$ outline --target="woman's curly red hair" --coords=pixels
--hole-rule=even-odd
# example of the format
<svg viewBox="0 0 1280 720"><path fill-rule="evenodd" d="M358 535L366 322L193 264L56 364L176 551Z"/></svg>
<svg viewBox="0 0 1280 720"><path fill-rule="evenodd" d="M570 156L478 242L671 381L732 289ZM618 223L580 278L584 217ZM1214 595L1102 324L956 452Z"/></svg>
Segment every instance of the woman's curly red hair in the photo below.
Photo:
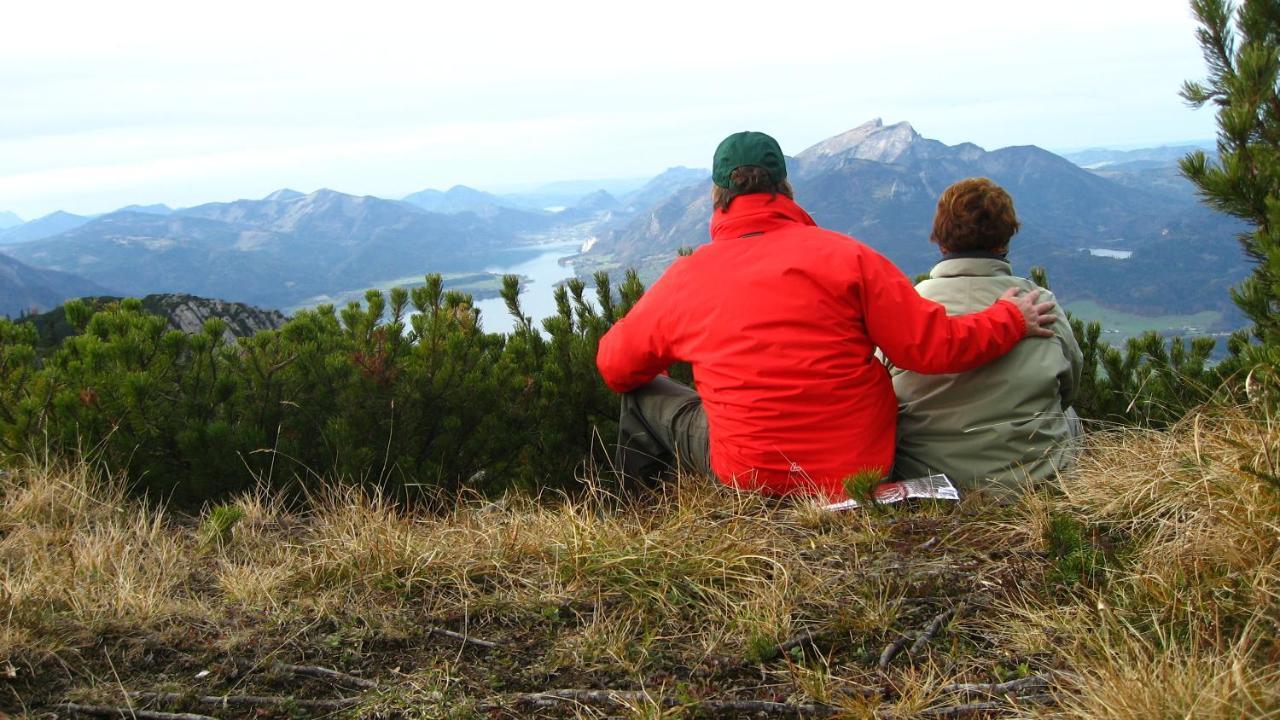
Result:
<svg viewBox="0 0 1280 720"><path fill-rule="evenodd" d="M979 177L960 181L947 188L939 198L930 240L938 244L942 252L1001 251L1007 249L1010 240L1020 227L1011 198L1005 190L989 179Z"/></svg>

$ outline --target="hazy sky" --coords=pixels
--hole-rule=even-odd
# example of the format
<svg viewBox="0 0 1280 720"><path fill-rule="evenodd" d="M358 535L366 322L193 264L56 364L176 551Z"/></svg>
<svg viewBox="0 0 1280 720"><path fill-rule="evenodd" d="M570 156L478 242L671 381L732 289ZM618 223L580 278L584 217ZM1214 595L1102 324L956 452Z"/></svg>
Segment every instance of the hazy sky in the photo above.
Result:
<svg viewBox="0 0 1280 720"><path fill-rule="evenodd" d="M705 167L718 139L740 129L762 129L775 135L789 154L878 116L889 122L909 120L921 134L952 144L969 140L988 148L1030 143L1054 149L1091 146L1157 144L1213 137L1213 113L1186 109L1176 94L1182 80L1204 75L1188 4L1180 0L1078 0L1072 4L1017 0L881 2L665 2L362 2L62 2L7 3L0 54L0 207L29 219L54 210L101 212L132 203L190 204L264 195L282 186L308 191L321 187L390 197L459 183L499 190L548 180L645 176L679 164Z"/></svg>

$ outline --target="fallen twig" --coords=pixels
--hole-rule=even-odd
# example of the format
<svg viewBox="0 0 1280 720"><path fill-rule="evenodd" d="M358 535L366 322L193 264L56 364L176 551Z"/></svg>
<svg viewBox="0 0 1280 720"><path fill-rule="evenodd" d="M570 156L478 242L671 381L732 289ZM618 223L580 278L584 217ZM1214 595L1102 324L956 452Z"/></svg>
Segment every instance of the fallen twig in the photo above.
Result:
<svg viewBox="0 0 1280 720"><path fill-rule="evenodd" d="M804 630L771 647L766 655L761 656L755 659L747 658L741 661L741 665L745 667L760 662L765 662L787 654L793 649L802 645L815 643L822 635L821 631Z"/></svg>
<svg viewBox="0 0 1280 720"><path fill-rule="evenodd" d="M985 714L994 711L1002 711L1013 710L1011 702L994 700L925 709L919 712L919 717L951 719L949 718L958 718L981 713ZM1056 703L1054 696L1045 694L1016 697L1016 702L1049 705Z"/></svg>
<svg viewBox="0 0 1280 720"><path fill-rule="evenodd" d="M685 702L640 691L574 689L562 689L532 693L521 693L505 696L496 702L481 703L476 709L482 712L497 710L510 705L545 708L567 703L624 706L632 706L646 703L668 708L682 708L707 713L761 713L783 717L828 717L839 713L838 707L820 703L793 704L755 700L716 700Z"/></svg>
<svg viewBox="0 0 1280 720"><path fill-rule="evenodd" d="M302 699L280 696L225 695L217 696L201 696L178 693L134 691L127 694L132 699L170 704L189 703L218 707L246 706L257 707L294 707L329 710L341 710L351 708L360 702L360 698L314 699Z"/></svg>
<svg viewBox="0 0 1280 720"><path fill-rule="evenodd" d="M1046 690L1050 685L1049 680L1043 676L1032 676L1013 680L1001 683L957 683L941 687L939 692L951 694L1000 696L1009 695L1016 695L1019 691L1028 690Z"/></svg>
<svg viewBox="0 0 1280 720"><path fill-rule="evenodd" d="M963 607L963 602L961 604L942 612L935 616L929 624L912 645L910 649L910 654L915 655L923 651L931 640L944 625L957 614L959 610Z"/></svg>
<svg viewBox="0 0 1280 720"><path fill-rule="evenodd" d="M880 656L878 664L879 669L886 670L893 660L901 651L908 641L908 636L904 635L899 638L885 647Z"/></svg>
<svg viewBox="0 0 1280 720"><path fill-rule="evenodd" d="M796 634L775 646L774 650L777 655L782 655L787 653L794 648L799 647L807 643L811 644L821 635L810 630L806 630Z"/></svg>
<svg viewBox="0 0 1280 720"><path fill-rule="evenodd" d="M885 688L881 687L863 687L846 686L834 688L830 691L836 695L848 698L871 699L880 698L885 695Z"/></svg>
<svg viewBox="0 0 1280 720"><path fill-rule="evenodd" d="M459 641L465 644L469 644L488 649L500 647L499 643L470 636L447 630L442 628L433 627L428 630L431 633Z"/></svg>
<svg viewBox="0 0 1280 720"><path fill-rule="evenodd" d="M544 703L557 704L566 701L594 704L607 704L624 705L648 702L661 702L645 691L596 690L588 689L565 689L542 692L518 694L512 697L517 704L539 704Z"/></svg>
<svg viewBox="0 0 1280 720"><path fill-rule="evenodd" d="M959 594L951 595L909 596L901 597L900 601L905 604L923 605L928 604L937 604L945 602L956 603L963 601L967 601L974 597L974 592L964 592Z"/></svg>
<svg viewBox="0 0 1280 720"><path fill-rule="evenodd" d="M736 701L709 701L687 704L679 704L680 707L712 713L762 713L773 715L792 717L826 717L835 715L840 712L839 708L821 703L809 703L796 705L767 701L738 700Z"/></svg>
<svg viewBox="0 0 1280 720"><path fill-rule="evenodd" d="M56 712L97 717L104 717L146 720L219 720L214 717L205 715L182 713L170 713L119 707L76 704L78 703L63 703L53 707Z"/></svg>
<svg viewBox="0 0 1280 720"><path fill-rule="evenodd" d="M910 649L910 654L916 654L922 651L945 623L955 615L964 605L963 601L956 606L943 611L934 617L917 637ZM879 658L878 666L880 670L886 670L892 662L902 651L909 639L909 635L905 634L885 647Z"/></svg>
<svg viewBox="0 0 1280 720"><path fill-rule="evenodd" d="M994 711L1010 709L1010 704L999 701L986 701L925 709L919 712L918 717L937 718L957 718L980 713L987 713Z"/></svg>
<svg viewBox="0 0 1280 720"><path fill-rule="evenodd" d="M378 687L377 682L325 667L304 665L297 665L280 662L276 662L272 664L273 669L298 675L318 678L364 689L374 689Z"/></svg>

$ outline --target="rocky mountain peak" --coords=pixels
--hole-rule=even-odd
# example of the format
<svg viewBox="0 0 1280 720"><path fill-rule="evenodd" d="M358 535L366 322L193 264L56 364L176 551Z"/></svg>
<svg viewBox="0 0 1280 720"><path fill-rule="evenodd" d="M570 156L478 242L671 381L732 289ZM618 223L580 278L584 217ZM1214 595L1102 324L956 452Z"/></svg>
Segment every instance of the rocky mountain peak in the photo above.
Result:
<svg viewBox="0 0 1280 720"><path fill-rule="evenodd" d="M321 202L330 201L338 199L354 198L357 196L351 196L341 192L327 188L322 188L304 196L308 201L317 202Z"/></svg>
<svg viewBox="0 0 1280 720"><path fill-rule="evenodd" d="M272 193L263 198L264 201L277 202L286 202L298 199L304 197L304 194L295 190L287 188L283 188Z"/></svg>
<svg viewBox="0 0 1280 720"><path fill-rule="evenodd" d="M801 152L797 157L806 161L838 156L886 163L895 161L908 151L912 146L923 139L907 121L886 126L880 118L876 118L846 132L827 139Z"/></svg>

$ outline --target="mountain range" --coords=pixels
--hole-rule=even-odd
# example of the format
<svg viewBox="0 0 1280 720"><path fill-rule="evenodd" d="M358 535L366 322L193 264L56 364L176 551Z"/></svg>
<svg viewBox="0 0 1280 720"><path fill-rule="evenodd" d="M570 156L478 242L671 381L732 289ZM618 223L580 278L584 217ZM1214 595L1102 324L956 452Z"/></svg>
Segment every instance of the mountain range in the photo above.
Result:
<svg viewBox="0 0 1280 720"><path fill-rule="evenodd" d="M0 231L0 245L21 243L53 236L80 226L91 221L94 217L73 214L61 211L57 211L28 222L15 225Z"/></svg>
<svg viewBox="0 0 1280 720"><path fill-rule="evenodd" d="M496 251L518 241L518 235L544 228L548 223L541 215L503 208L486 215L430 213L404 202L321 190L306 195L285 191L257 200L211 203L161 214L125 209L101 216L52 236L8 246L4 250L22 262L86 277L125 295L182 292L272 307L294 306L308 297L369 286L393 278L470 269Z"/></svg>
<svg viewBox="0 0 1280 720"><path fill-rule="evenodd" d="M634 265L648 281L656 278L684 246L694 247L708 241L709 170L677 166L646 181L554 184L523 193L496 194L464 186L417 192L398 200L320 190L306 194L285 188L263 198L174 209L161 205L133 206L95 217L57 213L0 231L5 272L0 273L0 312L30 311L77 295L187 293L276 308L302 306L314 299L421 277L428 272L474 273L500 263L510 249L558 239L584 242L574 267L585 277L598 268L616 273ZM1248 274L1248 265L1233 238L1243 225L1202 205L1175 167L1185 148L1115 154L1093 151L1076 159L1090 169L1032 145L988 150L967 142L952 146L922 136L909 124L874 120L820 142L787 160L798 200L821 225L852 235L884 253L910 275L926 271L938 257L928 238L938 194L953 181L972 176L989 176L1011 192L1023 224L1010 253L1019 272L1034 264L1046 266L1055 292L1066 301L1091 299L1109 307L1150 314L1220 311L1231 323L1235 317L1226 290Z"/></svg>
<svg viewBox="0 0 1280 720"><path fill-rule="evenodd" d="M428 189L413 193L402 198L403 202L409 203L429 212L446 213L472 212L483 215L492 213L498 209L528 209L528 207L514 201L486 192L461 185L457 185L446 191Z"/></svg>
<svg viewBox="0 0 1280 720"><path fill-rule="evenodd" d="M1234 313L1226 290L1248 274L1247 263L1233 238L1244 226L1199 204L1186 181L1175 193L1159 184L1176 182L1168 167L1160 176L1130 173L1123 178L1106 177L1032 145L987 151L968 142L952 146L920 136L908 122L891 125L875 120L815 145L788 159L789 174L799 201L821 226L851 235L879 250L911 275L927 271L938 258L938 251L928 240L938 196L950 184L966 177L987 176L1010 191L1023 227L1012 243L1011 260L1023 273L1031 265L1047 266L1053 287L1065 301L1091 299L1110 306L1148 314L1195 312L1208 309ZM608 229L576 264L582 272L637 266L650 279L656 277L682 247L696 247L709 240L710 196L704 181L675 192L646 211Z"/></svg>
<svg viewBox="0 0 1280 720"><path fill-rule="evenodd" d="M1199 141L1191 143L1125 150L1095 148L1061 153L1062 157L1088 170L1098 170L1103 168L1132 170L1174 166L1186 155L1196 150L1202 150L1208 153L1216 152L1216 144L1212 141Z"/></svg>

